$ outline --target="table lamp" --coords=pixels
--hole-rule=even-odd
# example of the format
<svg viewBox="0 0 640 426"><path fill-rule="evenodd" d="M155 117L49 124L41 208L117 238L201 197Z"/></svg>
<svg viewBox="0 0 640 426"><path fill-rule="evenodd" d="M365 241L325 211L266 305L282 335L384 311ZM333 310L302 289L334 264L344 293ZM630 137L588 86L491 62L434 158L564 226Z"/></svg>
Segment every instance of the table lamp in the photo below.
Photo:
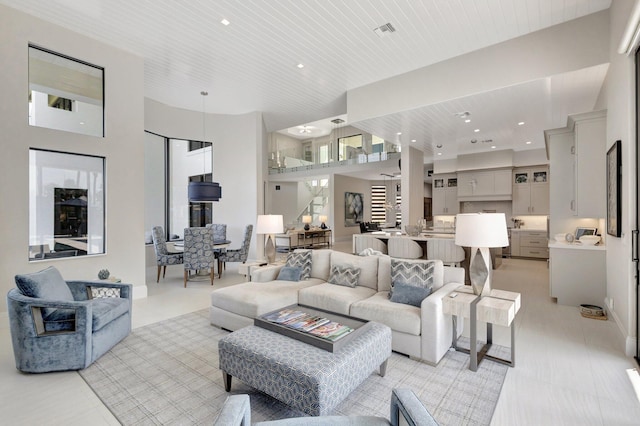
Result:
<svg viewBox="0 0 640 426"><path fill-rule="evenodd" d="M310 230L310 225L312 222L312 216L308 215L303 215L302 220L302 221L305 225L304 226L304 230L306 231Z"/></svg>
<svg viewBox="0 0 640 426"><path fill-rule="evenodd" d="M265 248L265 255L267 258L268 263L274 263L276 254L274 242L274 234L283 233L283 215L259 215L257 219L256 229L256 233L266 235Z"/></svg>
<svg viewBox="0 0 640 426"><path fill-rule="evenodd" d="M491 290L491 260L489 248L498 247L504 247L509 245L505 213L472 213L468 214L458 214L456 218L455 245L471 248L469 275L474 294L483 296L488 295Z"/></svg>
<svg viewBox="0 0 640 426"><path fill-rule="evenodd" d="M323 229L327 229L326 223L325 223L328 219L329 218L325 215L321 215L319 216L319 220L321 223L320 228Z"/></svg>

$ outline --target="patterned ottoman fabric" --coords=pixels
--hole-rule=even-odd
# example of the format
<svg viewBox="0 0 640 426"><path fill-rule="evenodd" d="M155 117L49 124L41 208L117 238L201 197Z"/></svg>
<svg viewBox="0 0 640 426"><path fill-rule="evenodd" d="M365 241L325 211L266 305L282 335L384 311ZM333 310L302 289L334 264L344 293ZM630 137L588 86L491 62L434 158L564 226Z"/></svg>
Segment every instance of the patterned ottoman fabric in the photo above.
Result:
<svg viewBox="0 0 640 426"><path fill-rule="evenodd" d="M292 407L314 416L329 414L342 400L387 360L391 354L391 329L385 325L372 322L368 330L357 336L343 348L333 353L279 334L254 326L245 327L228 335L219 341L219 355L220 369L225 373L242 381L248 385L266 393Z"/></svg>

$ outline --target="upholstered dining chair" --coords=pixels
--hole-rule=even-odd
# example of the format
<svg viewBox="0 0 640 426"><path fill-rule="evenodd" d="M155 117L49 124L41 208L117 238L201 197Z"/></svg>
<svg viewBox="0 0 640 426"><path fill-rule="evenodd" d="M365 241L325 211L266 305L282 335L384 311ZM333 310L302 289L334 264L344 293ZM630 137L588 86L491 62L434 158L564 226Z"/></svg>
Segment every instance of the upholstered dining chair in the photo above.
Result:
<svg viewBox="0 0 640 426"><path fill-rule="evenodd" d="M191 228L185 228L184 233L184 254L183 258L184 266L184 287L186 287L189 274L190 271L204 270L209 269L210 275L211 285L213 285L214 277L214 267L215 257L213 245L213 234L210 228L202 227L195 227Z"/></svg>
<svg viewBox="0 0 640 426"><path fill-rule="evenodd" d="M228 249L221 252L219 256L219 277L221 277L222 271L226 266L226 262L236 262L245 263L248 257L249 250L252 234L253 229L253 225L246 225L243 241L241 247L238 249Z"/></svg>
<svg viewBox="0 0 640 426"><path fill-rule="evenodd" d="M163 269L162 277L164 278L166 273L166 267L169 265L183 264L183 253L179 252L169 252L167 248L165 234L162 226L156 226L152 228L152 237L157 260L157 283L159 281L161 269Z"/></svg>
<svg viewBox="0 0 640 426"><path fill-rule="evenodd" d="M213 240L216 241L222 241L226 240L226 235L227 225L225 224L207 224L206 227L212 229L213 235Z"/></svg>
<svg viewBox="0 0 640 426"><path fill-rule="evenodd" d="M387 244L389 256L397 258L412 259L418 259L423 257L423 248L415 241L406 237L390 237Z"/></svg>

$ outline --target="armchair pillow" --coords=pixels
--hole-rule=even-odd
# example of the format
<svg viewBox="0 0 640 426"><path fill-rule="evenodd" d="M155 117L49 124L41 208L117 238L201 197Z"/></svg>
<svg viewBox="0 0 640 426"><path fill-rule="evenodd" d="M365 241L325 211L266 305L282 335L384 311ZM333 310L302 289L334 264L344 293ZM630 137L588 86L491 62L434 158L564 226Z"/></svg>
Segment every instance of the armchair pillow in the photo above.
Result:
<svg viewBox="0 0 640 426"><path fill-rule="evenodd" d="M276 279L278 280L291 281L296 281L294 282L300 281L302 270L300 267L283 266L280 270L278 275Z"/></svg>
<svg viewBox="0 0 640 426"><path fill-rule="evenodd" d="M301 274L300 279L305 280L309 278L311 273L312 261L312 250L300 250L288 254L287 261L285 266L292 267L297 267L301 268Z"/></svg>
<svg viewBox="0 0 640 426"><path fill-rule="evenodd" d="M397 281L394 286L390 300L391 302L407 304L413 306L420 307L423 300L431 294L431 287L419 287L399 281Z"/></svg>
<svg viewBox="0 0 640 426"><path fill-rule="evenodd" d="M75 301L70 289L58 270L52 266L38 272L27 274L20 274L15 276L16 284L21 293L28 297L39 298L50 300L65 301ZM51 308L44 309L44 314L47 315L53 312Z"/></svg>
<svg viewBox="0 0 640 426"><path fill-rule="evenodd" d="M358 284L361 269L347 266L332 265L329 278L328 283L355 288Z"/></svg>

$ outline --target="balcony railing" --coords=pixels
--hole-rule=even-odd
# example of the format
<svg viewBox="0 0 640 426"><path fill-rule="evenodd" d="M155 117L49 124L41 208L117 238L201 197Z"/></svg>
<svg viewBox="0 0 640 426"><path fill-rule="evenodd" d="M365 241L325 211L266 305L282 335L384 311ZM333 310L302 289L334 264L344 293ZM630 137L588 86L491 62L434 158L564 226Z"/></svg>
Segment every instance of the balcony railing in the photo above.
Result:
<svg viewBox="0 0 640 426"><path fill-rule="evenodd" d="M396 159L400 159L402 153L398 152L381 152L383 153L364 154L360 154L355 158L335 162L331 162L316 164L309 164L292 167L273 167L269 169L269 174L277 174L313 170L320 170L330 168L336 168L351 165L361 164L384 161ZM299 163L300 160L294 159ZM285 160L285 165L286 163L286 157Z"/></svg>

